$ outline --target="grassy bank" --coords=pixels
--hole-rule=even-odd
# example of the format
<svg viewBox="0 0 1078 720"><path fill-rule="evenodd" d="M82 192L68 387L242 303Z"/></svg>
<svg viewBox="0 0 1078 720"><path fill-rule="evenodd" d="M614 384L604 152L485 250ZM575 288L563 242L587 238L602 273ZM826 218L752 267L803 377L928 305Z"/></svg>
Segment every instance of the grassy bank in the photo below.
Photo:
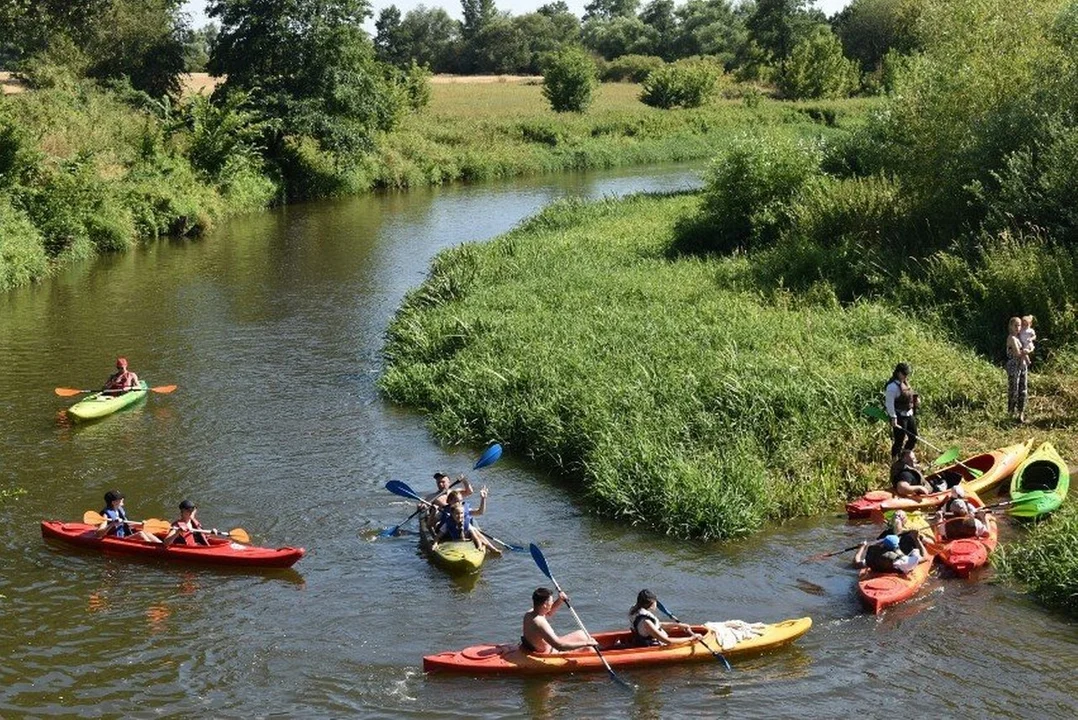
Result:
<svg viewBox="0 0 1078 720"><path fill-rule="evenodd" d="M984 415L997 405L1001 373L929 328L874 303L839 307L833 297L760 292L748 283L743 259L669 259L674 224L697 206L696 196L556 205L512 232L486 245L460 247L440 255L424 285L409 295L391 327L387 349L389 366L381 385L391 399L428 410L434 431L446 441L498 439L563 474L599 512L676 535L717 539L751 532L768 520L816 512L879 483L886 452L881 428L868 425L857 413L866 402L876 401L896 358L914 359L919 390L932 401L923 420L927 429L972 413Z"/></svg>
<svg viewBox="0 0 1078 720"><path fill-rule="evenodd" d="M793 128L806 135L828 135L860 126L868 109L879 105L879 100L855 100L794 103L761 100L747 104L741 100L718 100L700 109L668 111L649 107L639 102L640 85L628 83L603 84L598 90L596 101L586 114L553 113L536 83L433 84L430 106L406 119L401 127L380 142L380 150L372 159L372 183L386 187L403 187L500 178L509 176L710 158L718 145L739 129L764 127Z"/></svg>
<svg viewBox="0 0 1078 720"><path fill-rule="evenodd" d="M1031 529L1021 542L1003 546L992 560L1002 576L1025 586L1032 595L1047 605L1060 609L1072 615L1078 615L1078 510L1073 501L1055 516Z"/></svg>

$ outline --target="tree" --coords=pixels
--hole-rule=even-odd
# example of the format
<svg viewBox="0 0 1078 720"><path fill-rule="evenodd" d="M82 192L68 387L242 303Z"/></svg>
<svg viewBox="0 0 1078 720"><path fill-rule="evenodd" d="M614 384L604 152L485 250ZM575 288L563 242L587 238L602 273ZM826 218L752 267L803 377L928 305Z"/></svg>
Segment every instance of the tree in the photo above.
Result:
<svg viewBox="0 0 1078 720"><path fill-rule="evenodd" d="M598 83L595 65L585 51L579 48L568 48L551 57L545 69L543 83L543 94L550 103L555 112L582 112L591 104L594 88Z"/></svg>
<svg viewBox="0 0 1078 720"><path fill-rule="evenodd" d="M479 34L485 26L491 22L497 14L494 0L461 0L463 17L462 34L466 42L471 40Z"/></svg>
<svg viewBox="0 0 1078 720"><path fill-rule="evenodd" d="M668 60L674 59L676 51L677 31L677 22L674 9L675 7L674 0L652 0L643 9L639 16L640 20L653 30L654 44L650 53Z"/></svg>
<svg viewBox="0 0 1078 720"><path fill-rule="evenodd" d="M817 26L812 33L795 46L780 78L780 86L784 95L791 99L847 97L859 84L859 75L856 62L848 59L843 55L842 45L831 29L825 26Z"/></svg>
<svg viewBox="0 0 1078 720"><path fill-rule="evenodd" d="M527 68L531 59L529 50L528 37L508 17L499 17L485 24L469 44L470 51L469 55L470 65L474 72L498 74L512 74L521 72Z"/></svg>
<svg viewBox="0 0 1078 720"><path fill-rule="evenodd" d="M736 57L744 53L743 48L749 41L743 13L734 8L728 0L689 0L675 11L678 22L675 49L677 56L711 55L718 56L728 69L732 68Z"/></svg>
<svg viewBox="0 0 1078 720"><path fill-rule="evenodd" d="M543 59L548 55L570 45L578 45L580 40L580 29L578 21L571 13L563 13L548 15L537 12L512 18L511 22L524 39L529 59L522 71L534 74L542 74Z"/></svg>
<svg viewBox="0 0 1078 720"><path fill-rule="evenodd" d="M435 72L450 72L456 70L461 28L459 23L451 18L444 8L419 5L405 15L400 28L403 45L408 49L402 54L405 60L428 66Z"/></svg>
<svg viewBox="0 0 1078 720"><path fill-rule="evenodd" d="M903 54L909 54L920 47L916 31L916 24L924 5L924 0L854 0L833 18L833 29L841 40L846 55L858 61L864 73L880 70L885 55L892 49Z"/></svg>
<svg viewBox="0 0 1078 720"><path fill-rule="evenodd" d="M608 60L628 54L647 54L655 44L656 33L639 18L635 16L619 16L607 20L591 19L584 24L582 35L585 47L601 55Z"/></svg>
<svg viewBox="0 0 1078 720"><path fill-rule="evenodd" d="M586 22L593 19L608 20L620 17L634 17L640 0L591 0L585 7L585 11L582 20Z"/></svg>
<svg viewBox="0 0 1078 720"><path fill-rule="evenodd" d="M755 10L746 23L752 40L771 55L772 61L781 66L789 56L800 37L814 24L823 21L822 15L817 11L810 13L805 10L807 0L758 0Z"/></svg>
<svg viewBox="0 0 1078 720"><path fill-rule="evenodd" d="M367 0L210 0L209 15L221 22L221 30L208 67L213 74L228 77L216 92L225 96L238 90L249 93L251 105L272 121L276 134L269 141L271 152L280 153L287 136L311 138L340 161L349 162L356 153L371 149L375 132L392 129L403 109L401 93L387 80L383 67L375 60L373 46L361 25L371 12Z"/></svg>
<svg viewBox="0 0 1078 720"><path fill-rule="evenodd" d="M384 62L400 67L408 63L407 50L404 46L405 40L401 31L401 11L394 5L390 5L382 9L375 24L376 33L374 39L374 45L378 59Z"/></svg>

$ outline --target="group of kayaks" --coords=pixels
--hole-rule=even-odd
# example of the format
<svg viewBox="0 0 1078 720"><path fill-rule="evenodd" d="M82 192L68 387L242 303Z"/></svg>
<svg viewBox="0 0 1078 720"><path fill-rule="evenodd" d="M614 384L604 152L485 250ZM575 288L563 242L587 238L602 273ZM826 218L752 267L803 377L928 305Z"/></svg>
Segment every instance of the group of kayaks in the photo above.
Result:
<svg viewBox="0 0 1078 720"><path fill-rule="evenodd" d="M989 556L998 544L998 522L991 513L984 514L987 536L947 539L943 521L931 525L924 513L934 511L955 494L950 490L910 498L898 497L887 491L873 491L847 504L847 514L852 519L879 517L885 512L901 510L908 512L909 527L919 531L929 556L909 572L879 572L866 568L860 570L857 581L858 594L866 608L876 613L915 596L928 578L933 564L937 559L959 577L967 577L978 568L987 564ZM1012 516L1029 519L1040 517L1058 508L1066 497L1069 487L1069 468L1051 443L1046 442L1031 453L1032 440L1030 440L969 458L941 468L926 479L932 480L936 476L960 477L958 484L964 491L966 501L976 508L986 507L979 493L987 492L1010 477L1010 499L993 505L1003 508Z"/></svg>

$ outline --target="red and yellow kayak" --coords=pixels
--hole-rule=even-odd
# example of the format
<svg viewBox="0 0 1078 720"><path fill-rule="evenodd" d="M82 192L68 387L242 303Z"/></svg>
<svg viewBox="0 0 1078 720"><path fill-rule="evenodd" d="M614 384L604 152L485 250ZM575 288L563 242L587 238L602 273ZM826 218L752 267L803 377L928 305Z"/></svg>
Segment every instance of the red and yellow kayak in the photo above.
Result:
<svg viewBox="0 0 1078 720"><path fill-rule="evenodd" d="M989 512L984 520L988 527L989 535L984 537L966 538L948 540L941 536L941 531L945 526L943 522L937 525L934 531L935 550L943 563L949 567L960 577L966 577L974 570L987 564L989 555L996 547L998 540L998 528L996 518ZM966 498L968 502L976 507L983 507L984 503L975 493L969 492Z"/></svg>
<svg viewBox="0 0 1078 720"><path fill-rule="evenodd" d="M305 555L305 549L291 547L267 548L241 544L219 538L209 538L210 545L169 545L153 544L134 539L96 536L94 526L81 523L66 523L54 520L41 521L41 530L43 538L61 541L67 544L109 553L127 554L173 562L178 562L262 568L288 568Z"/></svg>
<svg viewBox="0 0 1078 720"><path fill-rule="evenodd" d="M1027 456L1033 441L1028 441L974 456L958 464L949 465L928 476L928 480L949 472L958 473L962 478L961 484L967 491L982 492L993 487L1011 475ZM872 514L888 510L931 510L942 504L950 495L947 491L911 498L898 497L885 490L867 492L862 498L847 503L846 507L849 519L869 518ZM975 477L970 468L982 474Z"/></svg>
<svg viewBox="0 0 1078 720"><path fill-rule="evenodd" d="M599 633L594 635L606 660L612 668L645 667L692 661L716 661L711 650L719 651L728 659L762 652L791 643L809 630L812 624L810 616L766 625L761 635L744 640L726 649L721 649L713 631L704 626L694 626L692 630L704 636L702 642L672 646L637 647L631 645L631 633L627 631ZM441 671L474 674L531 675L599 671L605 669L598 655L590 648L561 653L542 654L526 653L517 644L501 645L483 644L452 652L444 652L423 657L423 669L427 672ZM669 634L674 637L679 636L676 631Z"/></svg>

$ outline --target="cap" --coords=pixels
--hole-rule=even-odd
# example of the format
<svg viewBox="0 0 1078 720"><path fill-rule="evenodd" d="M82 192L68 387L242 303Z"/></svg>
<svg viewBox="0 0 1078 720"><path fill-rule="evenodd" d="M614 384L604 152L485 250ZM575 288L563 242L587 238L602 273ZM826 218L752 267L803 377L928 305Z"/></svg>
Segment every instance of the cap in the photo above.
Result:
<svg viewBox="0 0 1078 720"><path fill-rule="evenodd" d="M886 536L882 540L882 544L885 549L890 550L896 550L899 546L899 538L895 535L891 534Z"/></svg>
<svg viewBox="0 0 1078 720"><path fill-rule="evenodd" d="M185 499L180 502L179 507L180 510L192 510L196 509L196 505L188 499Z"/></svg>
<svg viewBox="0 0 1078 720"><path fill-rule="evenodd" d="M124 498L124 495L118 490L111 490L106 492L104 498L106 505L111 503L117 500Z"/></svg>
<svg viewBox="0 0 1078 720"><path fill-rule="evenodd" d="M444 473L440 472L435 472L437 473L434 473L433 477L436 481L445 478L449 478L447 477L449 476Z"/></svg>
<svg viewBox="0 0 1078 720"><path fill-rule="evenodd" d="M128 366L128 362L126 358L121 356L117 358L116 363L116 367L119 369L124 369L126 370Z"/></svg>

